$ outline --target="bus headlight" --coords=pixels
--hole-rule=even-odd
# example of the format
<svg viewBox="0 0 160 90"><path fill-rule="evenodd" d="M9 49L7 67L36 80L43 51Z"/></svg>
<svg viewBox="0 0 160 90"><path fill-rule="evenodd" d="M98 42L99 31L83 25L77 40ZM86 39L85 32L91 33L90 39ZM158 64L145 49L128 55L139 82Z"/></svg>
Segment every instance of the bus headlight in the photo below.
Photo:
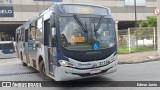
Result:
<svg viewBox="0 0 160 90"><path fill-rule="evenodd" d="M116 54L112 59L109 60L109 62L112 62L116 60L117 56Z"/></svg>
<svg viewBox="0 0 160 90"><path fill-rule="evenodd" d="M73 64L65 60L59 60L59 62L61 66L70 67L75 67Z"/></svg>

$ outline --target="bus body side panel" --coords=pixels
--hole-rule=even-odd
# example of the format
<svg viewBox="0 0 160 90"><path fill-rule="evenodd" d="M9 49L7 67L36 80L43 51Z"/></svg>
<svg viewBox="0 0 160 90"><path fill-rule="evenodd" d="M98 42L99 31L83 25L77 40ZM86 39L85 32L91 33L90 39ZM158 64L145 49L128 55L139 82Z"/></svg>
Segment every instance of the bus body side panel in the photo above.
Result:
<svg viewBox="0 0 160 90"><path fill-rule="evenodd" d="M19 42L16 42L16 50L17 56L20 60L20 53L19 46Z"/></svg>
<svg viewBox="0 0 160 90"><path fill-rule="evenodd" d="M40 47L41 46L40 48L37 48L37 54L36 59L37 57L36 62L36 69L39 70L39 66L40 62L38 61L42 61L40 60L39 60L41 56L42 58L42 59L44 62L45 64L46 60L45 54L48 54L44 52L46 52L46 46L45 46L41 43Z"/></svg>
<svg viewBox="0 0 160 90"><path fill-rule="evenodd" d="M44 50L43 54L44 60L43 59L45 66L46 74L49 74L49 64L48 60L49 62L48 57L48 46L43 46L43 52Z"/></svg>
<svg viewBox="0 0 160 90"><path fill-rule="evenodd" d="M26 57L27 59L26 54L26 47L27 49L25 42L23 42L23 48L22 52L23 56L23 60L26 64L27 60Z"/></svg>
<svg viewBox="0 0 160 90"><path fill-rule="evenodd" d="M37 56L37 49L36 45L35 40L29 40L28 42L29 50L28 48L29 52L29 55L30 63L32 67L36 68L36 64Z"/></svg>
<svg viewBox="0 0 160 90"><path fill-rule="evenodd" d="M25 50L24 50L26 57L26 62L29 66L30 64L29 53L28 42L25 42Z"/></svg>
<svg viewBox="0 0 160 90"><path fill-rule="evenodd" d="M21 41L20 40L18 48L19 47L20 48L19 51L20 58L23 58L24 55L24 48L23 43L25 42ZM24 60L25 59L23 59L23 60Z"/></svg>
<svg viewBox="0 0 160 90"><path fill-rule="evenodd" d="M19 53L19 47L18 46L19 42L18 38L19 40L19 33L18 32L19 30L17 28L16 33L16 48L15 46L17 57L20 58Z"/></svg>

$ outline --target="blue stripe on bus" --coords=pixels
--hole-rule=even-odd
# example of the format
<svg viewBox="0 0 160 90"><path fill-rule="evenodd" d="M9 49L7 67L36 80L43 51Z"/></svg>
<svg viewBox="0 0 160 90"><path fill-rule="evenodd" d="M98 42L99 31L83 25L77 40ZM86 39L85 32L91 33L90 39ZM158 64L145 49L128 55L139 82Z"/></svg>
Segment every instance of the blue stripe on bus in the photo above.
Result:
<svg viewBox="0 0 160 90"><path fill-rule="evenodd" d="M12 49L3 49L2 52L4 54L9 54L14 53L16 52Z"/></svg>

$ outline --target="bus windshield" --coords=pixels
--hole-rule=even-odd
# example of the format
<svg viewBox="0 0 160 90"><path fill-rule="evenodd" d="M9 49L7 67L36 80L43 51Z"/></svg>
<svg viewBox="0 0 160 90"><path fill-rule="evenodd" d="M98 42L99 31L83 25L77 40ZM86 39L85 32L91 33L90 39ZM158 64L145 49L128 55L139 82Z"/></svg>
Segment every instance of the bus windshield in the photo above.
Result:
<svg viewBox="0 0 160 90"><path fill-rule="evenodd" d="M80 17L76 18L73 16L63 16L61 17L60 18L60 25L61 41L61 45L65 48L71 50L79 50L77 51L92 50L103 49L107 48L112 47L115 45L115 31L113 21L111 18L103 18L103 19L100 17Z"/></svg>
<svg viewBox="0 0 160 90"><path fill-rule="evenodd" d="M0 43L0 50L9 49L14 49L14 47L12 46L15 46L11 43Z"/></svg>

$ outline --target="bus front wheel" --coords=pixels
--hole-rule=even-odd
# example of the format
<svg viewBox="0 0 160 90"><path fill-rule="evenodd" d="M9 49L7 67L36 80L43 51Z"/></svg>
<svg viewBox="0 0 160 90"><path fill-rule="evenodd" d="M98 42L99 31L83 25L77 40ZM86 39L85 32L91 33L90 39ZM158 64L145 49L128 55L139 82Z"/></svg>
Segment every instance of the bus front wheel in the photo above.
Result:
<svg viewBox="0 0 160 90"><path fill-rule="evenodd" d="M51 80L51 78L49 78L46 74L44 63L44 61L41 61L40 64L39 71L41 76L46 80Z"/></svg>

